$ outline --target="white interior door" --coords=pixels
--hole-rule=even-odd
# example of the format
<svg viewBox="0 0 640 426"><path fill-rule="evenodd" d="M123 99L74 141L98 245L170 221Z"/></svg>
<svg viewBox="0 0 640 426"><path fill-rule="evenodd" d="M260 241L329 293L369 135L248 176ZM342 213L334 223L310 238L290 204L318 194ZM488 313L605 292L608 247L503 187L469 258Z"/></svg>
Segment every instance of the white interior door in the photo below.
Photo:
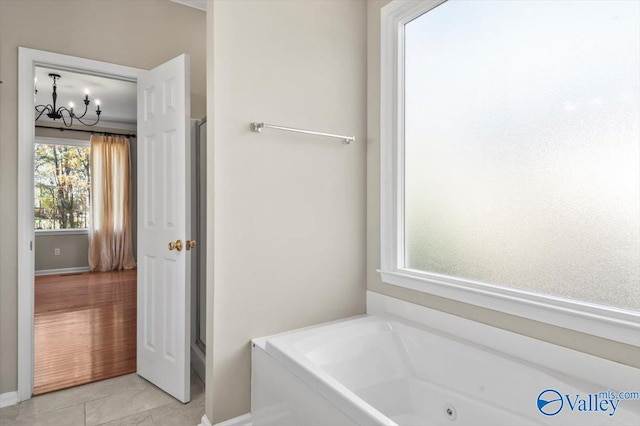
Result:
<svg viewBox="0 0 640 426"><path fill-rule="evenodd" d="M190 364L189 347L190 325L190 297L189 256L191 252L186 246L190 235L190 181L187 174L190 157L190 107L189 56L182 55L150 71L138 80L137 88L138 120L138 254L137 321L137 373L182 402L190 401ZM169 243L176 244L172 250Z"/></svg>

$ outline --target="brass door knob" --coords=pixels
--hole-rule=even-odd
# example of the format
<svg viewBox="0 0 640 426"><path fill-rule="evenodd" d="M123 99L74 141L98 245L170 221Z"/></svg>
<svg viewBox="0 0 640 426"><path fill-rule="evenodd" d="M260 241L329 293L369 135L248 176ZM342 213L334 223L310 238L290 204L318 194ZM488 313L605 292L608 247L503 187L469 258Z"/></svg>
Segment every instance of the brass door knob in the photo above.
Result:
<svg viewBox="0 0 640 426"><path fill-rule="evenodd" d="M183 247L182 241L180 240L175 241L177 242L170 242L168 245L169 250L174 250L181 251Z"/></svg>
<svg viewBox="0 0 640 426"><path fill-rule="evenodd" d="M196 247L196 245L197 245L195 240L187 240L186 243L186 250L190 250L192 248Z"/></svg>

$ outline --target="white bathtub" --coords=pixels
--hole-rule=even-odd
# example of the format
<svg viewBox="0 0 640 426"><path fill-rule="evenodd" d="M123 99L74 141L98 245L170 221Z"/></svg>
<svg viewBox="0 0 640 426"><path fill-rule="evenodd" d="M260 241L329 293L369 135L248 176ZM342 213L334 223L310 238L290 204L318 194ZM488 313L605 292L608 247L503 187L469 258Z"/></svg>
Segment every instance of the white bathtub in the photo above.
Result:
<svg viewBox="0 0 640 426"><path fill-rule="evenodd" d="M640 400L621 400L616 405L599 399L599 411L593 411L595 401L593 395L603 391L640 391L640 370L481 324L444 314L430 312L441 320L438 327L428 327L387 314L359 317L252 341L252 416L254 426L357 425L510 425L640 425ZM556 415L546 415L539 411L537 404L538 396L547 389L558 391L562 399L562 407ZM561 405L557 400L542 408L550 414ZM541 399L552 400L552 392L544 395ZM579 412L580 407L593 410Z"/></svg>

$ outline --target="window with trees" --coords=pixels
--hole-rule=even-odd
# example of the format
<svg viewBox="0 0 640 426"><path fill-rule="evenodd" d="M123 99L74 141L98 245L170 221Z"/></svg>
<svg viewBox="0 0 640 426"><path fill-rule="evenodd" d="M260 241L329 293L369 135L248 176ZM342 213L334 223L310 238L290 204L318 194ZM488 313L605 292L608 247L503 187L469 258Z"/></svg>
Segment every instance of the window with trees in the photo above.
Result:
<svg viewBox="0 0 640 426"><path fill-rule="evenodd" d="M35 193L34 229L41 230L87 229L90 225L90 149L88 141L47 140L37 139L35 147L34 172Z"/></svg>

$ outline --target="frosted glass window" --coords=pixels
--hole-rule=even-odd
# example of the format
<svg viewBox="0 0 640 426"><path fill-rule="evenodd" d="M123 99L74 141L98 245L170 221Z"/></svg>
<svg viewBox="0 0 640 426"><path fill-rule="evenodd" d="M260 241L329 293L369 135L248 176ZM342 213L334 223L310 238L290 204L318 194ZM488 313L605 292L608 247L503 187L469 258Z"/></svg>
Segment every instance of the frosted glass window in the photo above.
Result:
<svg viewBox="0 0 640 426"><path fill-rule="evenodd" d="M404 256L405 268L632 310L640 312L640 1L448 1L405 25Z"/></svg>

